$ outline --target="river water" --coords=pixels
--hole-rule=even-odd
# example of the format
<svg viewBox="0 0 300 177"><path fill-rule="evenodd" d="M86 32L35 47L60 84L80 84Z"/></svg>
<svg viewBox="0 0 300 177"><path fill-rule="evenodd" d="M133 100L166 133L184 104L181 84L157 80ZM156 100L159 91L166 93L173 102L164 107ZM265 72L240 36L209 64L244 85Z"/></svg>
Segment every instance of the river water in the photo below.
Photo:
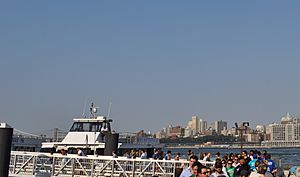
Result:
<svg viewBox="0 0 300 177"><path fill-rule="evenodd" d="M292 166L296 165L300 165L300 148L272 148L268 149L256 149L260 151L266 150L269 154L270 154L277 164L281 164L282 167L286 169ZM241 153L240 149L236 149L218 148L173 148L169 149L167 148L163 151L166 152L167 150L171 150L173 155L179 152L182 156L180 157L185 158L186 158L187 151L190 149L197 155L199 156L200 153L209 152L212 154L212 160L217 151L221 153L221 155L233 153ZM245 150L250 151L250 149L243 149Z"/></svg>

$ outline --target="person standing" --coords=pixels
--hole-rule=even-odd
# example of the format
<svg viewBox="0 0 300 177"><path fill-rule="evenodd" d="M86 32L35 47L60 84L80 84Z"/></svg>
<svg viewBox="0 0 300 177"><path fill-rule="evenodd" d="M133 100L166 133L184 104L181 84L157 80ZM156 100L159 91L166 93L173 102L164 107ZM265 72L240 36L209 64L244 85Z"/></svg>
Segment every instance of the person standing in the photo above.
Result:
<svg viewBox="0 0 300 177"><path fill-rule="evenodd" d="M216 162L214 168L215 169L214 173L211 174L211 177L229 177L228 174L223 171L222 172L223 165L222 167L222 163Z"/></svg>
<svg viewBox="0 0 300 177"><path fill-rule="evenodd" d="M64 156L62 159L60 166L61 169L63 174L67 173L66 172L64 169L65 165L66 167L67 160L66 155L67 157L67 151L65 149L61 149L60 153L61 153L62 156Z"/></svg>
<svg viewBox="0 0 300 177"><path fill-rule="evenodd" d="M152 157L152 158L156 160L159 159L160 155L160 150L159 149L155 149L155 151Z"/></svg>
<svg viewBox="0 0 300 177"><path fill-rule="evenodd" d="M209 177L210 175L206 167L202 168L201 169L199 174L198 172L198 177ZM198 169L198 171L199 171L199 170Z"/></svg>
<svg viewBox="0 0 300 177"><path fill-rule="evenodd" d="M211 153L209 152L204 156L203 161L210 161Z"/></svg>
<svg viewBox="0 0 300 177"><path fill-rule="evenodd" d="M140 157L142 159L147 159L147 152L144 150L141 151L142 153Z"/></svg>
<svg viewBox="0 0 300 177"><path fill-rule="evenodd" d="M79 148L77 148L77 155L80 156L85 156L84 152Z"/></svg>
<svg viewBox="0 0 300 177"><path fill-rule="evenodd" d="M170 149L168 152L167 150L167 153L164 158L166 160L171 160L172 157Z"/></svg>
<svg viewBox="0 0 300 177"><path fill-rule="evenodd" d="M201 171L201 167L202 167L201 163L197 161L198 162L193 163L192 168L191 166L192 171L191 169L192 175L189 177L197 177L198 175Z"/></svg>
<svg viewBox="0 0 300 177"><path fill-rule="evenodd" d="M190 158L193 154L192 150L188 150L187 155L187 160L189 161Z"/></svg>
<svg viewBox="0 0 300 177"><path fill-rule="evenodd" d="M180 173L180 177L189 177L193 174L192 171L192 165L197 162L198 162L198 157L194 155L190 156L189 162L189 166L187 167L183 167L183 170L181 174Z"/></svg>
<svg viewBox="0 0 300 177"><path fill-rule="evenodd" d="M235 167L233 167L232 163L233 165L233 161L229 159L227 162L226 171L229 177L234 177L234 173Z"/></svg>
<svg viewBox="0 0 300 177"><path fill-rule="evenodd" d="M236 168L235 166L234 175L235 177L237 176L241 176L241 174L248 176L249 176L251 171L250 168L250 167L246 161L242 156L240 160L239 159L239 164Z"/></svg>

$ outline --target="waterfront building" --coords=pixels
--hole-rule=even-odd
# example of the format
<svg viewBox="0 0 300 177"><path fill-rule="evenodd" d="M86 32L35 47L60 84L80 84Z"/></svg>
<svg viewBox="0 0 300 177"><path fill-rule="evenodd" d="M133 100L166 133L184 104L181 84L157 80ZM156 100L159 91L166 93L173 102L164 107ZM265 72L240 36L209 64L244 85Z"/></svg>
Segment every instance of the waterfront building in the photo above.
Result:
<svg viewBox="0 0 300 177"><path fill-rule="evenodd" d="M256 125L256 132L261 133L265 133L266 131L266 127L263 125Z"/></svg>
<svg viewBox="0 0 300 177"><path fill-rule="evenodd" d="M252 143L256 142L257 142L257 143L261 141L260 134L256 132L253 132L245 135L246 137L246 142L254 142Z"/></svg>
<svg viewBox="0 0 300 177"><path fill-rule="evenodd" d="M143 131L145 130L142 130L136 133L124 132L120 132L119 135L119 141L120 143L137 144L159 144L159 139L157 138L152 137L152 135L151 134L147 134Z"/></svg>
<svg viewBox="0 0 300 177"><path fill-rule="evenodd" d="M288 113L285 117L282 117L281 122L282 123L274 123L267 126L266 131L267 136L267 140L262 143L266 146L275 147L300 147L300 119L292 116Z"/></svg>

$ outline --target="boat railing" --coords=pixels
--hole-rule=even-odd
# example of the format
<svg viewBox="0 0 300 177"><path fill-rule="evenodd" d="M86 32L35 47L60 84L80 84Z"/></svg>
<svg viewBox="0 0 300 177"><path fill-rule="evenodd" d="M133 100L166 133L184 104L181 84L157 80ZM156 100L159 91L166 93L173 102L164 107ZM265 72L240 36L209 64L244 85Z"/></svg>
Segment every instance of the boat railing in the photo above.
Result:
<svg viewBox="0 0 300 177"><path fill-rule="evenodd" d="M125 157L99 156L80 156L72 154L65 155L44 153L12 151L9 169L9 173L12 175L28 175L45 176L78 177L80 176L85 177L108 176L140 177L151 176L167 176L174 177L178 175L183 167L188 166L189 162L185 160L165 160L143 159L135 158L137 159L129 159ZM213 162L201 162L209 166L215 163Z"/></svg>

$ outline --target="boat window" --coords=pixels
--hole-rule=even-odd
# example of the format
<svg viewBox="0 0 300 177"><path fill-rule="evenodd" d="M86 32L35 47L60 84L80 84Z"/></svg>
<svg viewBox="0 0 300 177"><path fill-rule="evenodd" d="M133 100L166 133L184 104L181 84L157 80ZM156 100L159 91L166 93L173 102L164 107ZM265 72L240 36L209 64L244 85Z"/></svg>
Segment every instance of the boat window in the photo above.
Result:
<svg viewBox="0 0 300 177"><path fill-rule="evenodd" d="M101 131L100 130L102 126L102 122L101 124L99 123L91 123L89 129L90 133L91 132Z"/></svg>
<svg viewBox="0 0 300 177"><path fill-rule="evenodd" d="M70 130L71 131L83 131L83 123L78 122L74 122Z"/></svg>
<svg viewBox="0 0 300 177"><path fill-rule="evenodd" d="M97 132L101 130L102 124L103 123L97 122L74 122L70 130L70 131L75 132Z"/></svg>

